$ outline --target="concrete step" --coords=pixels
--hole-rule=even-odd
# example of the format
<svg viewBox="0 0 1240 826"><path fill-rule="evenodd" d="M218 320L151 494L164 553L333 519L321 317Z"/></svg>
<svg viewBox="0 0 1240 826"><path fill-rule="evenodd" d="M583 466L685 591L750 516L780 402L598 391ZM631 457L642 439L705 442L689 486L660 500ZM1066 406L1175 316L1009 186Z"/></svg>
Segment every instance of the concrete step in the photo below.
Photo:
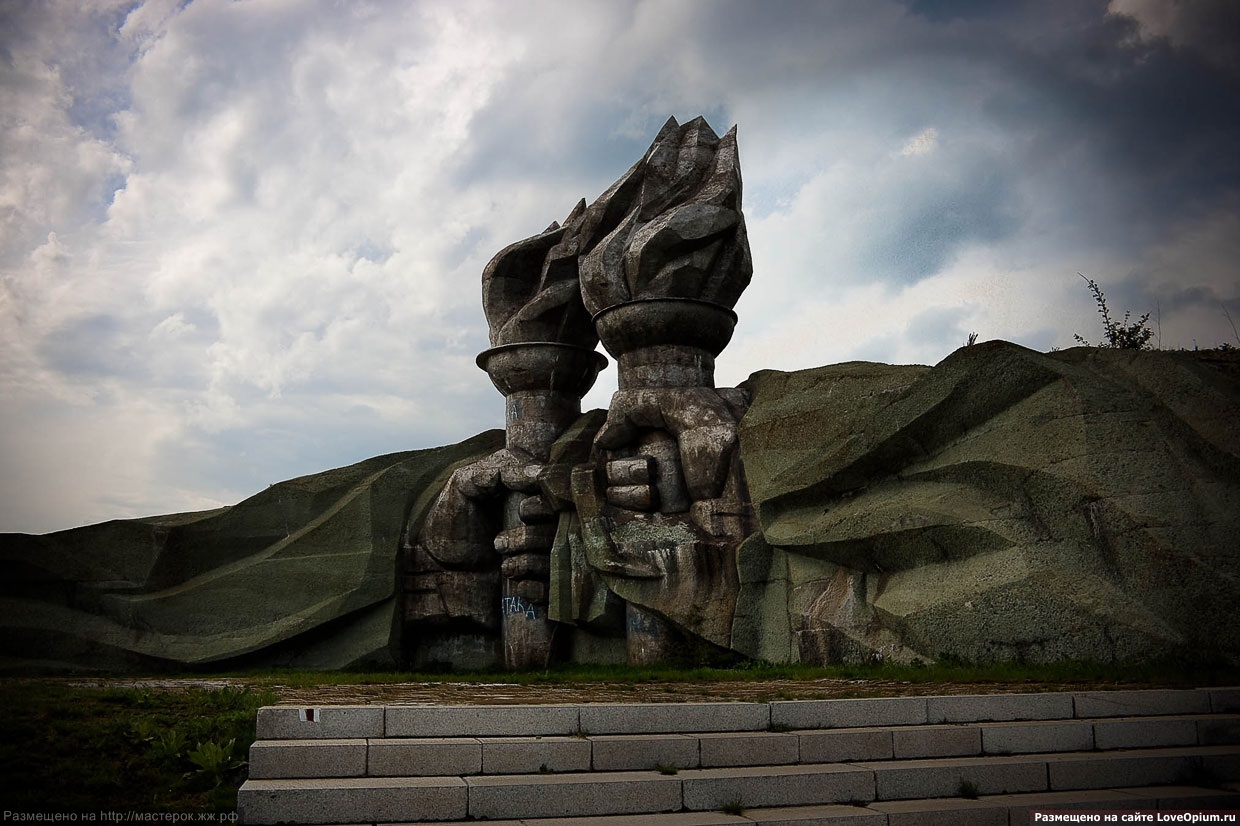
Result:
<svg viewBox="0 0 1240 826"><path fill-rule="evenodd" d="M943 799L939 798L869 803L861 806L835 804L791 807L744 807L739 815L716 812L688 812L594 817L509 819L488 821L489 826L747 826L754 823L763 826L1028 826L1031 811L1067 811L1109 810L1113 811L1240 810L1240 792L1184 786L1157 786L1086 792L1060 792ZM423 826L455 826L454 821L441 821Z"/></svg>
<svg viewBox="0 0 1240 826"><path fill-rule="evenodd" d="M661 766L681 769L1043 753L1228 744L1240 744L1240 714L1212 714L1084 720L908 726L780 732L710 732L698 734L668 734L520 737L389 738L257 741L250 751L250 777L265 779L382 776L452 776L557 772L649 770Z"/></svg>
<svg viewBox="0 0 1240 826"><path fill-rule="evenodd" d="M1048 754L680 770L673 774L647 770L426 778L249 779L238 792L238 808L244 823L364 823L392 820L411 822L420 820L501 819L517 812L533 818L570 817L688 811L725 811L730 807L784 807L848 804L858 807L872 802L1074 791L1176 784L1201 785L1240 780L1240 750L1232 746L1199 746L1182 748Z"/></svg>
<svg viewBox="0 0 1240 826"><path fill-rule="evenodd" d="M517 823L676 826L709 826L716 823L815 824L1026 823L1030 806L1118 803L1118 808L1155 808L1171 800L1236 802L1232 794L1208 789L1240 780L1240 689L1189 690L737 703L547 706L347 706L263 708L257 716L259 739L250 750L250 778L237 794L242 823L426 823L480 820Z"/></svg>
<svg viewBox="0 0 1240 826"><path fill-rule="evenodd" d="M552 736L806 730L867 727L1159 716L1240 712L1240 688L1209 689L1090 692L1055 694L1032 694L785 701L765 703L711 703L461 706L329 706L314 708L279 706L261 708L257 716L258 739L409 738L536 736Z"/></svg>

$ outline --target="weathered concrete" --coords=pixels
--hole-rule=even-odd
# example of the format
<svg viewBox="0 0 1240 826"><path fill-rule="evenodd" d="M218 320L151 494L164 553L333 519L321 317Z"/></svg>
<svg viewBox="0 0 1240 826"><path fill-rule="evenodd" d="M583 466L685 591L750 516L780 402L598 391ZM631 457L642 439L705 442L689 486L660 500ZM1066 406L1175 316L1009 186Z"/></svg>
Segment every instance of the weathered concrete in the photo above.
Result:
<svg viewBox="0 0 1240 826"><path fill-rule="evenodd" d="M1197 720L1198 740L1199 745L1216 745L1240 743L1240 716L1226 715L1221 715L1201 718Z"/></svg>
<svg viewBox="0 0 1240 826"><path fill-rule="evenodd" d="M949 799L895 801L881 801L871 804L869 808L887 815L887 826L1008 826L1008 808L992 802L957 798Z"/></svg>
<svg viewBox="0 0 1240 826"><path fill-rule="evenodd" d="M698 736L701 766L705 768L731 766L776 765L795 763L800 760L800 735L792 733L756 732L752 733L704 733ZM804 760L800 762L828 762Z"/></svg>
<svg viewBox="0 0 1240 826"><path fill-rule="evenodd" d="M578 706L537 705L485 706L404 706L394 705L385 707L385 721L383 733L388 737L451 737L468 730L473 736L484 737L570 735L579 731Z"/></svg>
<svg viewBox="0 0 1240 826"><path fill-rule="evenodd" d="M1074 711L1072 696L1064 694L1000 694L996 695L935 697L927 698L927 717L929 722L934 723L1072 719Z"/></svg>
<svg viewBox="0 0 1240 826"><path fill-rule="evenodd" d="M1175 783L1193 773L1194 759L1209 756L1209 750L1200 748L1193 749L1153 750L1139 750L1100 754L1056 754L1043 756L1047 764L1050 791L1092 789Z"/></svg>
<svg viewBox="0 0 1240 826"><path fill-rule="evenodd" d="M368 741L367 773L371 776L455 776L476 774L483 770L483 747L478 740L470 738L381 738Z"/></svg>
<svg viewBox="0 0 1240 826"><path fill-rule="evenodd" d="M1158 747L1163 746L1189 746L1198 744L1197 720L1190 718L1162 718L1158 719L1138 718L1120 718L1108 720L1100 720L1093 723L1096 748L1102 750Z"/></svg>
<svg viewBox="0 0 1240 826"><path fill-rule="evenodd" d="M1080 348L1043 355L999 341L963 348L932 368L853 363L797 373L761 372L745 383L753 398L738 431L748 487L764 540L750 561L736 612L749 624L760 618L765 628L744 627L745 653L813 661L933 658L947 654L975 661L1121 660L1141 656L1217 652L1234 648L1240 588L1210 572L1234 568L1240 517L1238 382L1234 365L1170 353L1133 354Z"/></svg>
<svg viewBox="0 0 1240 826"><path fill-rule="evenodd" d="M42 537L0 536L0 561L15 580L0 602L0 662L69 668L150 669L232 663L338 668L360 664L543 669L560 657L626 657L633 663L703 659L719 650L780 662L917 662L950 657L979 662L1131 661L1163 656L1234 660L1240 655L1240 582L1225 574L1240 565L1240 366L1233 354L1079 348L1043 354L1000 340L960 348L932 367L849 363L791 373L760 371L736 388L715 387L715 363L739 321L733 309L754 274L745 221L736 128L720 137L701 117L664 123L644 156L589 205L581 199L560 223L500 250L483 269L481 287L490 345L477 359L505 400L505 429L452 447L387 456L277 485L231 509L111 523ZM1065 698L952 698L936 701L921 722L1066 718ZM1170 701L1182 712L1235 708L1235 689L1107 706L1115 699L1084 692L1074 700L1077 717L1140 715ZM599 343L616 359L618 389L605 411L581 415L580 400L606 364Z"/></svg>
<svg viewBox="0 0 1240 826"><path fill-rule="evenodd" d="M256 716L256 736L262 740L307 740L360 739L385 736L384 708L380 706L333 706L311 707L269 706L258 709Z"/></svg>
<svg viewBox="0 0 1240 826"><path fill-rule="evenodd" d="M616 771L650 769L661 767L668 769L695 768L700 765L698 738L679 734L661 735L592 735L588 738L592 749L592 766L595 771Z"/></svg>
<svg viewBox="0 0 1240 826"><path fill-rule="evenodd" d="M1030 826L1031 820L1030 813L1035 810L1053 811L1058 810L1118 810L1139 808L1139 802L1131 796L1115 790L1090 790L1086 791L1061 791L1006 795L990 798L987 802L1004 805L1008 808L1009 826Z"/></svg>
<svg viewBox="0 0 1240 826"><path fill-rule="evenodd" d="M854 801L862 802L874 800L874 779L870 772L843 765L796 765L792 766L702 769L683 771L678 776L683 780L684 806L692 810L718 809L739 799L747 806L796 806Z"/></svg>
<svg viewBox="0 0 1240 826"><path fill-rule="evenodd" d="M1145 806L1164 810L1187 809L1207 810L1212 809L1240 809L1240 791L1223 789L1186 786L1167 785L1139 788L1117 789L1116 792L1141 801Z"/></svg>
<svg viewBox="0 0 1240 826"><path fill-rule="evenodd" d="M112 522L36 537L0 534L0 557L14 576L26 570L33 576L24 599L0 598L0 656L38 659L41 665L141 672L204 666L245 668L282 667L333 669L363 665L389 669L399 661L399 637L392 635L398 612L396 572L403 520L418 526L454 466L501 446L502 432L489 431L456 445L380 456L346 467L277 483L234 506L208 512Z"/></svg>
<svg viewBox="0 0 1240 826"><path fill-rule="evenodd" d="M1046 721L1037 722L992 724L982 727L982 743L984 753L999 755L1067 751L1088 751L1094 748L1094 725L1087 721Z"/></svg>
<svg viewBox="0 0 1240 826"><path fill-rule="evenodd" d="M607 816L584 818L574 818L568 822L563 819L526 819L521 822L522 826L741 826L753 822L746 817L728 815L717 812L676 812L663 814L639 815ZM495 826L493 821L487 826Z"/></svg>
<svg viewBox="0 0 1240 826"><path fill-rule="evenodd" d="M967 788L978 794L999 794L1047 790L1046 764L1042 759L1016 757L990 757L986 758L949 758L930 760L912 760L887 763L869 762L852 765L874 771L877 799L884 800L963 796Z"/></svg>
<svg viewBox="0 0 1240 826"><path fill-rule="evenodd" d="M482 746L482 772L486 774L519 774L545 772L570 772L589 771L592 766L592 746L584 738L547 736L543 737L479 738Z"/></svg>
<svg viewBox="0 0 1240 826"><path fill-rule="evenodd" d="M257 741L250 746L248 762L248 777L255 779L349 777L358 777L367 775L367 740L361 739L286 740L267 739Z"/></svg>
<svg viewBox="0 0 1240 826"><path fill-rule="evenodd" d="M466 784L459 778L346 778L291 780L247 780L238 792L238 812L241 822L248 824L298 823L305 824L334 824L388 822L415 820L462 819L466 816Z"/></svg>
<svg viewBox="0 0 1240 826"><path fill-rule="evenodd" d="M861 726L914 725L927 723L927 699L919 697L900 698L787 701L777 701L770 704L771 725L798 729L848 728Z"/></svg>
<svg viewBox="0 0 1240 826"><path fill-rule="evenodd" d="M767 729L771 722L771 706L764 703L678 703L672 704L588 705L580 706L580 729L587 734L676 733L704 731L759 731Z"/></svg>
<svg viewBox="0 0 1240 826"><path fill-rule="evenodd" d="M893 755L892 729L874 729L843 729L827 731L804 731L797 733L801 763L821 763L891 759Z"/></svg>
<svg viewBox="0 0 1240 826"><path fill-rule="evenodd" d="M1175 690L1130 690L1126 691L1078 693L1074 698L1076 718L1128 717L1133 716L1206 713L1212 710L1209 696L1203 692Z"/></svg>
<svg viewBox="0 0 1240 826"><path fill-rule="evenodd" d="M617 772L604 775L584 774L504 776L483 776L464 779L469 791L469 816L476 819L496 819L517 810L532 818L571 817L674 811L681 808L681 783L678 777L660 775L654 772Z"/></svg>
<svg viewBox="0 0 1240 826"><path fill-rule="evenodd" d="M860 806L838 805L783 807L772 809L746 809L743 816L750 822L767 826L886 826L887 818L885 814Z"/></svg>
<svg viewBox="0 0 1240 826"><path fill-rule="evenodd" d="M905 759L978 755L982 750L982 740L980 728L972 726L936 726L897 728L891 730L893 741L893 755L895 759Z"/></svg>
<svg viewBox="0 0 1240 826"><path fill-rule="evenodd" d="M1230 712L1240 712L1240 688L1218 688L1205 690L1210 698L1211 710L1217 713Z"/></svg>

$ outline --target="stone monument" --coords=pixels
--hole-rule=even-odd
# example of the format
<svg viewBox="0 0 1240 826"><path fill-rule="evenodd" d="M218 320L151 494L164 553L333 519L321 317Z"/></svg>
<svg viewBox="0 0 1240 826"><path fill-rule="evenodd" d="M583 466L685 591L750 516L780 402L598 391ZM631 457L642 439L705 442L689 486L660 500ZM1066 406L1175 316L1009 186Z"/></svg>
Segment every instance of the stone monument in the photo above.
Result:
<svg viewBox="0 0 1240 826"><path fill-rule="evenodd" d="M558 660L646 663L711 655L814 664L952 659L981 662L1121 661L1171 656L1214 663L1240 660L1240 360L1232 352L1139 352L1085 348L1039 353L1000 340L962 347L933 367L853 362L793 372L760 371L736 388L716 388L713 367L737 323L733 308L753 272L744 222L735 128L720 138L701 120L665 123L647 153L593 203L579 202L561 223L501 250L483 270L481 291L491 345L477 359L505 400L505 426L451 446L388 455L277 484L228 509L104 523L42 536L0 535L0 670L425 667L541 669ZM599 343L616 364L619 385L606 410L581 412L581 399L607 364Z"/></svg>
<svg viewBox="0 0 1240 826"><path fill-rule="evenodd" d="M482 293L492 347L477 358L506 400L506 447L456 471L406 550L406 614L410 638L449 642L442 656L460 661L462 638L486 659L489 639L500 644L503 664L511 668L545 667L552 660L555 628L550 615L552 555L590 571L568 600L601 590L623 601L630 661L663 660L672 633L662 614L689 611L688 630L726 646L730 611L691 609L737 590L723 581L735 567L735 549L750 525L736 456L736 426L745 404L744 393L714 389L714 360L731 336L737 318L731 309L750 280L752 267L741 207L741 182L735 128L720 139L702 117L680 126L673 117L663 126L646 155L588 207L582 200L563 222L501 251L484 269ZM600 340L619 365L619 386L586 462L549 468L552 446L581 417L580 400L607 361L593 349ZM554 612L560 621L580 618L558 600ZM424 659L439 648L422 642Z"/></svg>

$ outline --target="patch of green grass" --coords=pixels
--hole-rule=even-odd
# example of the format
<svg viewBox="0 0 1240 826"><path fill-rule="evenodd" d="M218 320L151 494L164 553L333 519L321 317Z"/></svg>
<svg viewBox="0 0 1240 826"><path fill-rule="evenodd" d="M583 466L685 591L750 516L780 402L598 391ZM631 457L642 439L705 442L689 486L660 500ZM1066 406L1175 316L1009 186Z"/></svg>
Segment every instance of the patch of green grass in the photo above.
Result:
<svg viewBox="0 0 1240 826"><path fill-rule="evenodd" d="M51 804L66 811L112 810L225 812L235 810L237 789L244 779L246 754L253 740L256 709L277 699L271 692L246 689L163 691L150 689L82 688L47 682L0 681L0 766L0 798L11 811L47 811Z"/></svg>
<svg viewBox="0 0 1240 826"><path fill-rule="evenodd" d="M959 796L969 799L977 799L979 795L979 789L975 783L966 779L962 779L959 785L958 792Z"/></svg>
<svg viewBox="0 0 1240 826"><path fill-rule="evenodd" d="M679 768L674 764L658 762L653 766L654 770L663 775L674 775L678 774Z"/></svg>
<svg viewBox="0 0 1240 826"><path fill-rule="evenodd" d="M745 809L743 799L739 796L723 804L721 811L726 814L739 816L742 815Z"/></svg>

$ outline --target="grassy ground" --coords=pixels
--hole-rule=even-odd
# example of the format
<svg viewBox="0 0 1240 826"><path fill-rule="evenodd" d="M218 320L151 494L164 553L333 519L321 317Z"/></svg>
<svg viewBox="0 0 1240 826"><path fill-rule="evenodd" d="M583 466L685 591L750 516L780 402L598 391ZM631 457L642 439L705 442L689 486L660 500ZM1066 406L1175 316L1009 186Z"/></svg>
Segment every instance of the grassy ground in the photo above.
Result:
<svg viewBox="0 0 1240 826"><path fill-rule="evenodd" d="M842 679L868 681L896 681L912 683L1061 683L1197 685L1232 683L1240 678L1240 668L1226 665L1159 661L1123 665L1082 662L1069 662L1046 665L1001 664L981 665L943 661L930 664L900 665L895 664L818 666L747 663L725 668L569 664L547 670L516 673L470 672L455 673L266 671L262 672L238 672L228 676L244 678L256 687L337 685L424 682L453 682L494 681L524 685L578 683L709 682Z"/></svg>
<svg viewBox="0 0 1240 826"><path fill-rule="evenodd" d="M1050 666L935 664L923 666L843 666L827 668L757 665L728 668L636 668L616 666L567 666L543 672L515 674L435 674L272 671L229 675L236 686L224 688L161 688L158 684L124 687L129 678L109 686L93 686L94 677L80 681L9 678L0 682L0 804L6 811L96 811L231 812L235 807L236 791L246 775L244 761L254 737L255 710L278 700L280 689L446 682L495 682L588 688L590 684L718 684L730 682L850 680L864 695L866 683L906 683L914 694L917 686L975 686L980 692L988 684L1068 684L1107 687L1224 685L1240 683L1240 673L1235 668L1194 666L1168 662L1131 666L1068 663Z"/></svg>
<svg viewBox="0 0 1240 826"><path fill-rule="evenodd" d="M244 778L244 760L254 737L255 709L276 699L273 693L245 688L167 692L148 689L84 688L64 684L6 681L0 684L0 799L5 811L99 811L230 812L235 809L237 789Z"/></svg>

